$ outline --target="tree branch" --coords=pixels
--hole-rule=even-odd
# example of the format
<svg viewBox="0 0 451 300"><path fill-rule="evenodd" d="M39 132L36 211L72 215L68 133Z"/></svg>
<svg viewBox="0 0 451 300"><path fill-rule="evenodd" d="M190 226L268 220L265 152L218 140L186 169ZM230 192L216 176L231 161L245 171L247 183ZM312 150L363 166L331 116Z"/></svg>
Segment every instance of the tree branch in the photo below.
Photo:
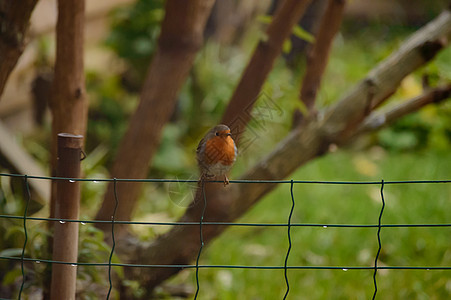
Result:
<svg viewBox="0 0 451 300"><path fill-rule="evenodd" d="M360 135L370 131L375 131L390 124L408 114L414 112L431 103L439 103L451 97L451 84L427 90L426 92L418 96L386 110L382 112L376 111L368 116L355 133L355 135Z"/></svg>
<svg viewBox="0 0 451 300"><path fill-rule="evenodd" d="M25 0L21 1L7 0L2 0L0 3L0 97L2 94L7 80L23 51L27 42L27 35L31 14L38 0Z"/></svg>
<svg viewBox="0 0 451 300"><path fill-rule="evenodd" d="M403 78L429 61L434 58L439 51L449 44L451 37L451 15L450 10L446 10L435 19L422 28L413 35L395 52L377 66L344 97L338 102L333 105L325 114L325 123L331 125L324 127L325 135L333 137L333 140L340 140L351 134L364 118L368 116L370 112L381 104L395 92Z"/></svg>
<svg viewBox="0 0 451 300"><path fill-rule="evenodd" d="M340 101L327 111L325 118L310 118L302 128L296 127L278 145L275 149L239 178L251 180L279 180L288 176L299 167L309 161L326 153L331 143L345 143L349 141L352 134L371 110L393 93L403 78L433 58L434 55L423 55L426 45L441 45L434 48L434 54L441 48L448 44L451 31L451 13L446 11L422 29L417 32L396 52L371 71L368 76ZM199 226L174 226L170 231L151 242L138 244L127 248L134 263L163 265L178 264L187 264L195 258L199 250ZM207 206L204 221L229 222L241 216L266 194L276 187L276 184L238 184L232 182L226 189L220 184L206 183ZM141 278L143 285L150 290L180 270L173 268L151 268L143 269L133 268L135 278ZM181 221L199 222L203 203L201 191L198 190L192 207L188 208ZM227 226L205 225L203 229L204 240L207 244L224 230ZM371 89L371 97L368 103L368 77L373 80L376 88ZM444 41L436 44L439 39Z"/></svg>
<svg viewBox="0 0 451 300"><path fill-rule="evenodd" d="M329 0L326 10L321 20L320 28L317 35L316 40L307 58L307 67L302 82L300 94L300 99L305 105L307 111L311 113L314 109L317 93L320 87L322 78L328 62L330 50L335 36L339 29L341 24L345 4L345 0ZM302 114L298 109L295 113L294 124L299 124L302 118Z"/></svg>
<svg viewBox="0 0 451 300"><path fill-rule="evenodd" d="M257 99L259 93L276 59L281 53L284 41L289 37L295 24L299 21L307 6L311 0L285 0L282 5L276 12L271 23L268 27L266 33L266 39L259 42L236 88L222 119L222 123L228 125L231 129L237 142L251 118L250 112Z"/></svg>
<svg viewBox="0 0 451 300"><path fill-rule="evenodd" d="M167 0L166 5L166 14L163 22L157 50L148 71L141 94L139 106L132 117L127 131L123 138L114 162L111 173L112 177L125 178L145 178L147 174L149 163L157 149L163 127L168 121L174 109L178 92L187 78L197 52L203 41L203 32L206 22L215 0ZM118 187L118 197L123 200L119 203L117 220L130 220L134 208L139 195L141 185L134 183L121 183ZM110 220L115 205L113 184L109 184L101 207L96 216L97 220ZM109 226L102 224L98 226L105 229Z"/></svg>

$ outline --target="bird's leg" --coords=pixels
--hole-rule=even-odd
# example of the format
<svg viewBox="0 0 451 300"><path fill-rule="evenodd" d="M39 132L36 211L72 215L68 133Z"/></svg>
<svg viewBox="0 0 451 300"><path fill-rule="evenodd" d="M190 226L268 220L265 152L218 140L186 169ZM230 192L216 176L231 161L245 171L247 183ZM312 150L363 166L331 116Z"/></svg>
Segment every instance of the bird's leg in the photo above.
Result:
<svg viewBox="0 0 451 300"><path fill-rule="evenodd" d="M205 179L205 173L202 173L198 181L198 186L201 186Z"/></svg>

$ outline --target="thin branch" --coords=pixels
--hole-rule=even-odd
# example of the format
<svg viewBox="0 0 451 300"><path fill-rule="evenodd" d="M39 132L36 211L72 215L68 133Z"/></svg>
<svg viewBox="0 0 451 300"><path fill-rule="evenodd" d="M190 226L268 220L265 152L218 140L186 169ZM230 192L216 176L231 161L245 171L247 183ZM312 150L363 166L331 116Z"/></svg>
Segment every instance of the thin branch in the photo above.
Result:
<svg viewBox="0 0 451 300"><path fill-rule="evenodd" d="M382 112L375 111L375 112L368 116L356 132L355 135L359 135L371 131L375 131L390 124L406 115L416 111L425 106L432 103L439 103L451 97L451 84L450 84L428 90L424 93L418 96L386 110Z"/></svg>
<svg viewBox="0 0 451 300"><path fill-rule="evenodd" d="M327 65L333 40L340 27L346 0L329 0L326 10L322 18L320 28L317 35L316 40L308 56L306 71L302 81L302 85L300 93L300 99L305 105L305 106L310 113L314 108L317 93L320 87L322 78Z"/></svg>
<svg viewBox="0 0 451 300"><path fill-rule="evenodd" d="M307 6L311 0L285 0L282 5L277 11L266 31L266 38L260 41L238 84L223 116L222 122L231 128L236 140L240 140L239 139L251 117L251 110L257 99L261 89L276 59L281 53L284 41L289 37L295 24L299 21Z"/></svg>

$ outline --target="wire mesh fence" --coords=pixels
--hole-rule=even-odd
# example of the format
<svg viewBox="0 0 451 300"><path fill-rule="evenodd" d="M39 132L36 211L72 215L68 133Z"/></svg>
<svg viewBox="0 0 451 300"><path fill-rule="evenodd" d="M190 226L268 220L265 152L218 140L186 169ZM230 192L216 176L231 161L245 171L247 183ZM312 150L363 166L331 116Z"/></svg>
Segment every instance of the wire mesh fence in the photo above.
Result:
<svg viewBox="0 0 451 300"><path fill-rule="evenodd" d="M383 224L383 217L386 204L384 194L384 188L388 185L441 184L450 184L451 180L370 181L316 181L294 180L231 180L230 184L272 184L277 183L289 186L291 202L286 223L256 223L203 221L207 205L207 200L204 181L200 187L203 193L202 213L198 222L161 222L119 221L115 219L119 202L117 191L118 182L179 183L197 183L197 180L164 179L119 179L115 178L109 179L89 179L54 177L32 176L16 174L6 174L0 173L0 177L6 177L21 178L23 182L23 189L25 197L25 206L22 215L12 215L0 214L0 219L12 219L22 221L24 236L24 241L20 256L0 256L0 260L15 261L20 261L22 279L18 299L22 299L27 277L24 265L27 262L70 265L75 266L89 266L106 267L109 283L108 293L105 299L110 299L114 285L113 280L113 267L148 268L160 268L195 269L196 290L193 298L197 300L202 286L199 277L200 269L244 269L267 270L284 270L285 292L283 299L287 299L290 294L290 281L288 270L373 270L373 291L372 299L376 299L378 288L377 274L378 270L438 270L451 271L451 266L381 266L377 264L383 247L381 237L384 228L414 228L427 227L431 228L444 227L451 228L451 223ZM376 224L349 224L293 223L292 218L296 202L293 190L294 186L300 184L351 185L371 185L380 187L380 207ZM204 246L203 228L210 225L221 226L266 227L285 227L288 244L283 265L268 266L256 265L223 265L203 264L199 262ZM377 247L374 251L374 264L366 266L352 266L348 265L332 266L321 266L289 265L288 260L293 246L291 229L295 227L352 228L376 228ZM114 198L115 204L114 211L109 221L95 220L82 220L36 217L28 216L28 209L31 199L29 179L44 180L64 180L72 182L112 182L114 187ZM171 226L199 226L199 249L194 264L153 264L119 263L113 262L113 257L117 243L115 229L115 224L128 225ZM28 241L27 223L31 221L58 222L62 224L72 222L86 224L106 223L111 225L111 237L112 245L107 262L74 262L60 261L26 256L26 249Z"/></svg>

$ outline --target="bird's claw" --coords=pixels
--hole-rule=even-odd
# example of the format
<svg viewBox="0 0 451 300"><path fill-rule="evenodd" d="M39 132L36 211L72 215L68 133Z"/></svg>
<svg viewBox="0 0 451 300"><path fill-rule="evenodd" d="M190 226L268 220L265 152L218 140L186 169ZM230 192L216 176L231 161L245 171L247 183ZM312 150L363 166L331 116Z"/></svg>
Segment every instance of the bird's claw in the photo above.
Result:
<svg viewBox="0 0 451 300"><path fill-rule="evenodd" d="M198 185L201 185L206 179L210 179L215 177L216 176L209 174L205 174L205 173L201 175L198 181ZM225 174L224 176L224 182L223 180L224 187L230 184L228 177Z"/></svg>

